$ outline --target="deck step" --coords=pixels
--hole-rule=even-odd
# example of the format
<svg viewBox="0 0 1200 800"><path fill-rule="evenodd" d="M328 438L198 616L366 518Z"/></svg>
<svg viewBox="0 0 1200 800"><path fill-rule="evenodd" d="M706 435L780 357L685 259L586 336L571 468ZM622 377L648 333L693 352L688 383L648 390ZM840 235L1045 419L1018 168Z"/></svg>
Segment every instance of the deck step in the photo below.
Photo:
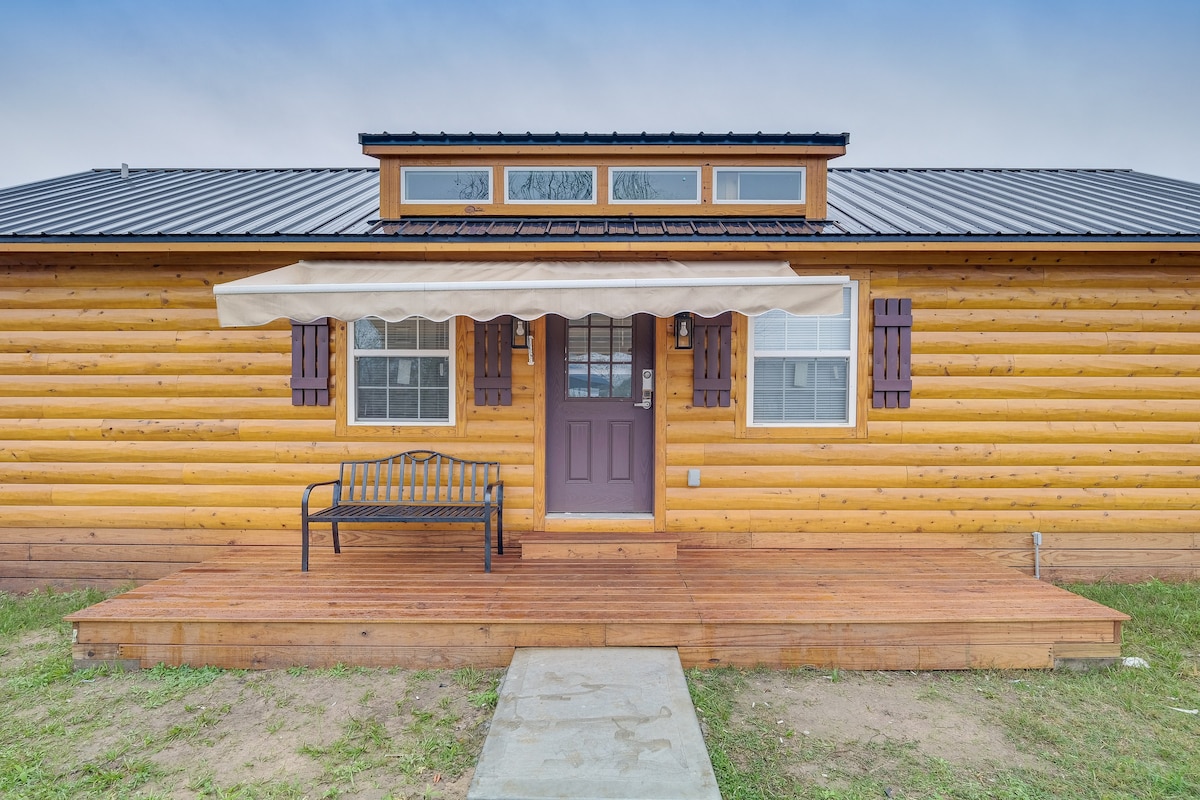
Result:
<svg viewBox="0 0 1200 800"><path fill-rule="evenodd" d="M653 560L676 560L679 540L678 535L655 533L595 533L529 532L522 535L520 541L522 559L610 560L648 559Z"/></svg>

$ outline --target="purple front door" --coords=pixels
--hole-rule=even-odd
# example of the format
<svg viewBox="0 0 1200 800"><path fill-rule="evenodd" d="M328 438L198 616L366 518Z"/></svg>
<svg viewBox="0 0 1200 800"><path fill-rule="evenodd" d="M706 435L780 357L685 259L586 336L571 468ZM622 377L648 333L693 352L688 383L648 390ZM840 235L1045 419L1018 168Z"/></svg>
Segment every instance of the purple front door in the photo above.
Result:
<svg viewBox="0 0 1200 800"><path fill-rule="evenodd" d="M581 320L568 320L555 316L547 316L547 511L556 512L648 513L653 511L654 410L639 406L643 399L643 371L654 369L654 317L646 315L617 319L595 314Z"/></svg>

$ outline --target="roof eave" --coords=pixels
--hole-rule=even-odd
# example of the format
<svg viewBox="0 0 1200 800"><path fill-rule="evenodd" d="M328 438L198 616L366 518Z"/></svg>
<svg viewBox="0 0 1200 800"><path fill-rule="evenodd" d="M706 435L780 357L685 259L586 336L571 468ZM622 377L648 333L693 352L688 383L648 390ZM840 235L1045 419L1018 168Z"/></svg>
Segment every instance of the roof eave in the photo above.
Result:
<svg viewBox="0 0 1200 800"><path fill-rule="evenodd" d="M830 147L846 147L849 142L849 133L762 133L646 133L558 133L469 133L464 134L394 133L385 132L377 134L359 133L359 144L365 147L384 146L461 146L574 145L602 146L611 145L784 145Z"/></svg>
<svg viewBox="0 0 1200 800"><path fill-rule="evenodd" d="M375 157L392 156L433 157L441 155L461 155L466 152L478 157L502 155L511 156L529 153L543 153L550 149L562 155L587 153L593 155L638 153L644 155L667 153L679 155L697 155L715 152L769 154L784 153L832 158L846 154L849 133L827 134L766 134L646 133L624 134L570 133L478 134L424 134L420 133L396 134L386 133L358 135L363 154Z"/></svg>
<svg viewBox="0 0 1200 800"><path fill-rule="evenodd" d="M1200 234L1148 235L940 235L936 236L829 234L797 234L649 235L645 234L569 235L447 235L429 234L411 235L374 233L346 235L134 235L40 236L0 235L0 252L20 250L23 246L50 247L63 250L84 246L101 245L118 248L123 245L195 246L199 247L273 244L280 245L372 245L436 243L462 245L463 249L495 243L523 243L535 252L539 244L578 243L592 245L612 243L624 246L630 243L697 245L719 247L722 242L755 243L765 245L872 246L880 250L894 245L906 249L914 247L945 248L956 245L993 246L1001 244L1044 247L1048 248L1111 245L1200 249Z"/></svg>

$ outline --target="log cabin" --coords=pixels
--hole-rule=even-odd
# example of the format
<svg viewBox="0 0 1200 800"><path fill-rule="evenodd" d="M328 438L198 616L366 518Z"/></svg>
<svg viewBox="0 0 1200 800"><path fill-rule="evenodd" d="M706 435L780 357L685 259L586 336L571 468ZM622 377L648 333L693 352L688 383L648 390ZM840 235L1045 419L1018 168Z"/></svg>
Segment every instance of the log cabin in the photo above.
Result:
<svg viewBox="0 0 1200 800"><path fill-rule="evenodd" d="M848 147L849 134L380 134L358 137L378 168L220 169L102 169L0 190L0 447L0 591L87 585L111 589L170 581L221 558L298 567L300 493L307 484L336 477L338 462L422 449L502 463L508 559L553 571L566 561L745 556L841 568L822 559L970 557L967 574L1023 573L1054 581L1200 578L1200 185L1121 169L830 168ZM346 556L427 549L429 559L479 549L476 532L415 525L402 532L367 526L349 533ZM121 645L124 657L181 661L198 657L176 640L172 650ZM291 663L279 653L229 657L231 666ZM815 650L781 657L778 650L767 663L824 663ZM975 655L942 665L1026 662ZM698 646L691 661L738 661ZM828 663L912 665L875 656ZM1111 656L1121 622L1111 617L1104 653ZM1100 652L1065 647L1035 660ZM86 651L94 659L116 658L116 644ZM423 663L448 663L426 648Z"/></svg>

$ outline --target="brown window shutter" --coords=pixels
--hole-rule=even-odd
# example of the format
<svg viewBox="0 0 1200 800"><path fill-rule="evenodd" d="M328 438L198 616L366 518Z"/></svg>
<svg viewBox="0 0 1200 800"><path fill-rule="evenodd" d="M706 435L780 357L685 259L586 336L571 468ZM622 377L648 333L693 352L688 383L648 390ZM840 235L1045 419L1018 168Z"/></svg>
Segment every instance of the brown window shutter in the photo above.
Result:
<svg viewBox="0 0 1200 800"><path fill-rule="evenodd" d="M291 377L292 401L293 406L326 406L330 404L329 382L330 342L328 318L323 318L311 324L292 322L292 373Z"/></svg>
<svg viewBox="0 0 1200 800"><path fill-rule="evenodd" d="M510 318L485 322L476 322L474 332L475 362L474 379L475 401L476 406L512 406L511 339L512 323Z"/></svg>
<svg viewBox="0 0 1200 800"><path fill-rule="evenodd" d="M912 383L911 376L911 347L912 303L910 299L874 299L873 384L873 408L910 408Z"/></svg>
<svg viewBox="0 0 1200 800"><path fill-rule="evenodd" d="M730 407L732 361L731 356L732 312L727 312L712 318L696 318L694 322L694 338L693 407Z"/></svg>

